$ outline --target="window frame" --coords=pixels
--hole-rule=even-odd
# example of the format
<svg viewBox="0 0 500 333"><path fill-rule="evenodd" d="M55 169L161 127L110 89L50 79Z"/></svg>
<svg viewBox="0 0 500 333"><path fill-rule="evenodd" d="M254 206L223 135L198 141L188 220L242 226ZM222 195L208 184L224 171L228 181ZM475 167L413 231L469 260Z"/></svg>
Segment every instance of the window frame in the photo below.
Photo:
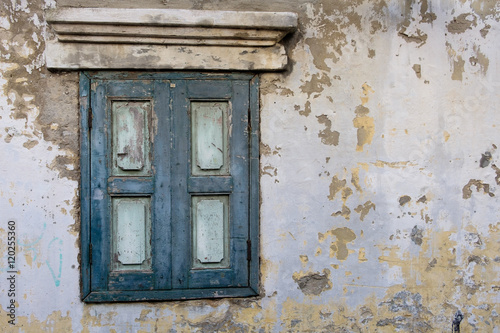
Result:
<svg viewBox="0 0 500 333"><path fill-rule="evenodd" d="M252 296L259 295L259 141L259 76L251 74L230 73L222 74L159 72L126 72L100 71L98 72L81 72L79 89L80 109L80 169L81 173L80 186L81 218L81 231L80 235L81 249L81 298L83 302L152 301ZM91 240L92 230L91 197L91 149L92 145L90 134L92 123L96 121L93 117L90 98L92 86L96 80L151 80L155 82L173 80L232 80L247 81L249 86L248 97L248 124L249 184L247 257L248 269L248 286L241 287L186 289L138 290L92 290L91 281L92 262L99 258L92 258L92 244ZM175 204L174 199L170 203Z"/></svg>

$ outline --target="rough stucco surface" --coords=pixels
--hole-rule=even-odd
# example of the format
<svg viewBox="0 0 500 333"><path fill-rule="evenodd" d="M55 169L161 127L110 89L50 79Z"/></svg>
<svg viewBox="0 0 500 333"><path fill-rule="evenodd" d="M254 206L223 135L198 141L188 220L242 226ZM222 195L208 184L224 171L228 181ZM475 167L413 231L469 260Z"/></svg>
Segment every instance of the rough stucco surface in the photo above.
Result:
<svg viewBox="0 0 500 333"><path fill-rule="evenodd" d="M220 1L122 1L119 6L201 9L270 10L293 11L299 13L299 30L285 42L292 62L286 72L261 75L261 296L256 298L147 303L88 305L79 301L78 73L49 73L44 67L44 45L48 34L43 11L57 5L110 5L106 2L35 0L10 0L0 3L0 214L0 254L0 278L6 280L6 221L15 219L18 237L17 316L16 326L8 325L6 284L0 284L0 330L8 332L155 332L441 332L450 331L454 314L459 310L465 315L460 327L463 332L500 332L500 201L500 133L500 80L500 5L495 0L427 1L330 1L232 1L230 6Z"/></svg>

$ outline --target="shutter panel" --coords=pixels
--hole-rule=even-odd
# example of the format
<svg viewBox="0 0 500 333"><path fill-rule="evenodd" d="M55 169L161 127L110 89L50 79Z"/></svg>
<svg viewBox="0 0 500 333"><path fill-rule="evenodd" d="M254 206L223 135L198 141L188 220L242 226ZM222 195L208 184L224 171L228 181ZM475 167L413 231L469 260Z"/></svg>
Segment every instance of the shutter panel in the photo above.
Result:
<svg viewBox="0 0 500 333"><path fill-rule="evenodd" d="M168 191L158 195L157 186L168 189L168 176L157 179L152 167L151 155L155 164L168 165L168 153L164 149L158 154L153 143L159 137L158 132L152 127L153 119L162 119L162 125L168 126L168 106L168 89L166 84L149 80L96 80L92 86L91 101L94 117L91 132L91 229L92 257L100 259L93 261L91 272L92 290L145 290L152 289L159 284L168 285L168 277L163 270L155 267L170 267L164 256L159 262L153 254L157 249L157 243L154 236L160 231L163 235L161 245L169 244L169 223L168 210L170 206ZM158 216L163 216L165 224L158 227ZM155 95L155 90L165 90L159 96ZM159 252L168 254L168 249Z"/></svg>
<svg viewBox="0 0 500 333"><path fill-rule="evenodd" d="M254 99L254 114L257 107L256 90L249 75L231 75L213 76L169 73L123 74L103 73L82 74L81 83L82 141L82 259L83 299L87 302L156 300L256 295L258 280L258 186L252 182L258 182L258 116L249 127L250 99ZM91 115L93 126L86 126ZM250 217L250 205L255 210Z"/></svg>
<svg viewBox="0 0 500 333"><path fill-rule="evenodd" d="M248 286L247 240L249 219L248 212L249 165L248 126L247 114L249 99L249 81L227 80L187 80L176 83L176 97L173 104L176 131L174 148L177 159L175 163L178 180L174 197L182 199L183 203L176 207L178 215L172 217L179 223L174 223L173 228L174 251L178 251L177 262L174 266L174 288L212 288Z"/></svg>

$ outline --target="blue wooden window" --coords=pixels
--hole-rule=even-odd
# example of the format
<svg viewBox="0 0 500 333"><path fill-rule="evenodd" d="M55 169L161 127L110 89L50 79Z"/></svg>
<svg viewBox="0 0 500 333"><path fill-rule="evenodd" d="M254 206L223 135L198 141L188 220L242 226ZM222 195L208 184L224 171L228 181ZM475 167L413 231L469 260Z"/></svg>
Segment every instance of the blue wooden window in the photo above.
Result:
<svg viewBox="0 0 500 333"><path fill-rule="evenodd" d="M82 299L86 302L157 300L252 296L258 294L259 257L258 252L258 143L258 78L247 74L210 75L182 73L141 73L85 72L80 75L81 148L81 241Z"/></svg>

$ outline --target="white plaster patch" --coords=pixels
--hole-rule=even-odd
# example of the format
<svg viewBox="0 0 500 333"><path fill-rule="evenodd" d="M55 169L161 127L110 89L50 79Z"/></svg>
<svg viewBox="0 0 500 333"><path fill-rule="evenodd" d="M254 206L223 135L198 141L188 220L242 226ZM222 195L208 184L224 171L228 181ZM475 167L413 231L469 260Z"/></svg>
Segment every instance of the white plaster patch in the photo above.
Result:
<svg viewBox="0 0 500 333"><path fill-rule="evenodd" d="M37 14L35 13L30 19L31 22L38 28L40 28L41 27L41 23Z"/></svg>
<svg viewBox="0 0 500 333"><path fill-rule="evenodd" d="M29 47L28 46L26 41L24 44L16 48L16 53L20 56L24 58L28 58L34 51Z"/></svg>
<svg viewBox="0 0 500 333"><path fill-rule="evenodd" d="M16 63L12 63L0 62L0 70L3 72L5 72L17 69L20 66ZM4 84L6 82L5 80Z"/></svg>
<svg viewBox="0 0 500 333"><path fill-rule="evenodd" d="M43 9L49 9L56 8L56 0L45 0L44 2Z"/></svg>
<svg viewBox="0 0 500 333"><path fill-rule="evenodd" d="M23 11L29 14L30 10L28 7L28 1L26 0L11 0L12 5L15 11Z"/></svg>
<svg viewBox="0 0 500 333"><path fill-rule="evenodd" d="M69 226L75 223L72 215L62 212L59 206L66 206L65 200L75 197L77 182L59 178L57 171L50 170L46 166L52 162L56 156L65 153L55 149L48 151L49 144L43 140L28 153L22 145L25 141L23 136L16 136L8 143L0 140L0 150L4 156L9 156L9 160L2 164L1 171L0 188L9 189L0 199L0 208L4 215L16 220L18 241L18 250L17 261L20 272L18 290L19 295L28 294L27 298L18 298L18 316L31 316L33 304L45 304L39 307L35 315L40 318L45 318L54 311L60 310L64 312L74 303L78 302L78 272L70 266L78 267L77 259L78 251L73 247L77 238L68 232ZM24 121L6 119L11 132L19 134L24 126ZM1 293L0 302L7 304L6 293ZM46 297L47 293L51 295L50 299Z"/></svg>
<svg viewBox="0 0 500 333"><path fill-rule="evenodd" d="M227 302L223 302L225 303L221 304L215 309L211 306L200 306L190 307L190 310L187 317L188 319L193 320L199 319L200 316L206 316L210 315L211 317L215 317L214 319L218 317L223 317L226 312L229 308L229 304Z"/></svg>
<svg viewBox="0 0 500 333"><path fill-rule="evenodd" d="M10 23L8 18L6 17L0 17L0 28L2 28L6 30L9 30L10 28Z"/></svg>
<svg viewBox="0 0 500 333"><path fill-rule="evenodd" d="M30 74L34 71L32 70L38 70L44 66L45 64L45 59L43 54L39 54L35 60L31 64L24 66L27 72Z"/></svg>
<svg viewBox="0 0 500 333"><path fill-rule="evenodd" d="M37 45L38 48L41 44L38 38L38 35L34 32L33 31L32 38L33 40Z"/></svg>

